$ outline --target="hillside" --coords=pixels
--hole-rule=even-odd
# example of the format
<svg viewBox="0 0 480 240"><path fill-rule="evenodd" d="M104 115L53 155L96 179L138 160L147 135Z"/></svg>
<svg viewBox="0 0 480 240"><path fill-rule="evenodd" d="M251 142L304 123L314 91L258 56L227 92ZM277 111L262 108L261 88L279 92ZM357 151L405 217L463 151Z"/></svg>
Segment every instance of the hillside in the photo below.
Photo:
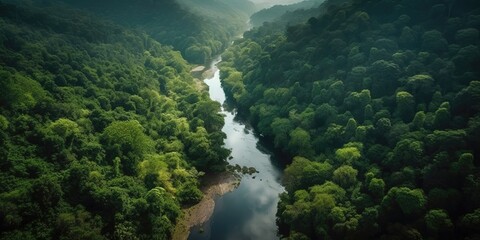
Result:
<svg viewBox="0 0 480 240"><path fill-rule="evenodd" d="M0 164L0 239L168 239L180 213L180 205L196 203L203 196L198 187L198 178L205 172L223 171L229 151L223 148L223 117L219 115L220 105L210 100L207 93L196 88L198 84L190 75L191 66L181 57L180 53L159 43L145 33L101 20L85 13L56 5L43 7L21 6L0 3Z"/></svg>
<svg viewBox="0 0 480 240"><path fill-rule="evenodd" d="M112 21L125 27L138 29L146 32L153 38L165 45L171 45L176 50L180 51L187 61L202 64L208 62L215 56L221 54L231 41L236 36L246 29L246 23L254 5L248 1L227 1L161 0L142 1L138 0L86 0L82 1L68 0L32 0L31 3L42 6L56 6L63 5L87 11L102 19ZM9 0L14 2L22 0Z"/></svg>
<svg viewBox="0 0 480 240"><path fill-rule="evenodd" d="M305 15L301 12L281 17L283 22L308 17L303 23L294 25L265 24L246 33L223 55L222 82L230 101L281 154L289 156L292 162L286 169L284 182L287 192L282 195L277 214L281 233L288 239L473 239L479 238L480 190L480 143L478 139L480 132L480 52L479 48L480 6L476 1L429 1L389 0L378 1L356 0L347 4L316 8L316 15Z"/></svg>
<svg viewBox="0 0 480 240"><path fill-rule="evenodd" d="M264 9L254 13L250 18L250 23L253 27L257 27L261 26L265 22L274 22L279 21L282 16L283 15L288 12L292 12L298 10L303 9L303 10L312 8L317 7L324 1L322 0L307 0L302 2L286 5L275 5L271 7Z"/></svg>

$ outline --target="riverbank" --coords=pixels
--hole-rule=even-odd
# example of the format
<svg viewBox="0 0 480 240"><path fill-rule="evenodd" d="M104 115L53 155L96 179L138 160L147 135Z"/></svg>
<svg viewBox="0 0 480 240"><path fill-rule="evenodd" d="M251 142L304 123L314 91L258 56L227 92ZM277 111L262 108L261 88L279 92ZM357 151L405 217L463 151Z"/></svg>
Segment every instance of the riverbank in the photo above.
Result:
<svg viewBox="0 0 480 240"><path fill-rule="evenodd" d="M240 177L233 173L229 172L222 173L210 176L206 176L203 182L202 191L204 195L203 199L197 204L182 210L183 214L178 220L173 235L173 240L187 240L190 233L190 229L195 226L201 225L209 220L213 213L215 205L215 198L216 198L234 190L240 184Z"/></svg>
<svg viewBox="0 0 480 240"><path fill-rule="evenodd" d="M204 79L207 79L212 77L214 73L214 70L211 68L206 68L205 66L201 65L194 67L190 72L193 77L196 84L196 89L199 91L208 91L208 86L209 85L205 84Z"/></svg>

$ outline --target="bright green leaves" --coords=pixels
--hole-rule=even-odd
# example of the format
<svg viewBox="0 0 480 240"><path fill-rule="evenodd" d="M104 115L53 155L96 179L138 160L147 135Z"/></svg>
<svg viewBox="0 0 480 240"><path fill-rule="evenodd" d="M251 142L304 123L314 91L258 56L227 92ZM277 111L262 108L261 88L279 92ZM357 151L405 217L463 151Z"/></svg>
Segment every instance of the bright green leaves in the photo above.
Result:
<svg viewBox="0 0 480 240"><path fill-rule="evenodd" d="M175 193L176 191L172 184L171 177L171 173L168 165L165 159L167 156L162 155L158 155L146 155L143 161L139 163L138 168L138 173L139 177L144 179L148 186L159 186L165 189L170 192Z"/></svg>
<svg viewBox="0 0 480 240"><path fill-rule="evenodd" d="M57 135L63 138L72 137L77 137L80 133L81 131L77 123L71 120L63 118L61 118L53 122L48 126L48 130Z"/></svg>
<svg viewBox="0 0 480 240"><path fill-rule="evenodd" d="M151 139L144 133L144 129L138 121L134 120L128 121L118 121L114 122L107 126L103 132L102 138L110 145L118 145L120 149L123 154L131 153L141 155L153 151L153 143Z"/></svg>
<svg viewBox="0 0 480 240"><path fill-rule="evenodd" d="M0 115L0 130L5 131L9 126L9 121L2 115Z"/></svg>
<svg viewBox="0 0 480 240"><path fill-rule="evenodd" d="M243 82L243 78L242 73L234 70L230 68L222 68L222 83L224 88L229 90L225 93L230 93L235 101L236 102L243 102L248 95L246 91L245 86Z"/></svg>
<svg viewBox="0 0 480 240"><path fill-rule="evenodd" d="M351 164L355 161L359 159L361 157L361 153L359 148L356 146L351 146L347 145L342 148L337 149L335 152L335 156L339 161L340 163L347 164Z"/></svg>
<svg viewBox="0 0 480 240"><path fill-rule="evenodd" d="M287 190L291 192L292 190L299 189L305 189L316 184L322 184L326 180L330 178L332 174L332 166L328 163L323 163L313 162L305 158L301 157L295 157L292 163L285 170L284 182Z"/></svg>
<svg viewBox="0 0 480 240"><path fill-rule="evenodd" d="M332 178L333 182L334 182L339 185L346 189L349 188L354 187L355 183L357 182L356 178L358 173L358 171L352 167L348 165L343 165L335 170L333 173L333 177Z"/></svg>
<svg viewBox="0 0 480 240"><path fill-rule="evenodd" d="M1 105L8 106L15 110L27 111L34 107L38 103L46 98L47 94L40 84L36 81L30 78L19 73L13 73L6 71L0 70L0 79L2 88L0 90L0 101Z"/></svg>
<svg viewBox="0 0 480 240"><path fill-rule="evenodd" d="M144 133L144 129L137 120L131 120L129 121L119 121L111 123L110 125L106 127L102 135L102 141L106 146L107 158L111 161L116 157L120 158L123 172L128 175L133 175L136 171L136 166L144 154L151 153L154 149L154 142Z"/></svg>
<svg viewBox="0 0 480 240"><path fill-rule="evenodd" d="M1 8L10 14L0 16L0 39L6 40L0 46L0 152L2 191L0 195L0 215L5 217L0 225L3 238L18 238L99 239L102 235L117 239L171 239L171 231L178 216L180 203L193 204L202 198L198 178L201 174L192 165L202 166L204 170L223 170L229 151L222 147L225 136L221 131L223 123L219 104L210 100L206 92L199 89L189 71L191 67L180 54L169 46L163 46L144 33L97 19L79 12L67 10L67 5L60 7L65 14L58 14L49 8L3 4ZM203 62L214 52L218 53L229 40L227 36L214 36L205 50L208 57L198 60ZM162 187L166 191L158 197L147 196L146 191ZM210 39L207 33L202 40Z"/></svg>

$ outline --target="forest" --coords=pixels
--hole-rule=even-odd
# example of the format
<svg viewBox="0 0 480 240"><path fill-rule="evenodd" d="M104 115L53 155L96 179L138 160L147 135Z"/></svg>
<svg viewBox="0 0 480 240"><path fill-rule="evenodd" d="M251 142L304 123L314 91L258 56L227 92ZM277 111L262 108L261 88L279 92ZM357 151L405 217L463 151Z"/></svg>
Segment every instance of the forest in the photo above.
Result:
<svg viewBox="0 0 480 240"><path fill-rule="evenodd" d="M280 21L265 22L262 26L249 31L222 55L222 83L230 102L251 122L266 141L271 142L278 154L288 156L292 161L285 170L284 183L286 190L278 204L277 223L284 239L478 239L480 222L480 113L480 52L479 48L480 6L477 1L438 1L385 0L377 1L356 0L352 1L327 1L318 8L290 12L282 16Z"/></svg>
<svg viewBox="0 0 480 240"><path fill-rule="evenodd" d="M154 39L166 45L170 45L180 52L187 61L200 64L207 63L214 57L222 53L228 45L233 37L237 36L246 26L248 15L255 11L255 6L247 0L238 0L234 2L227 0L150 0L146 1L140 0L84 0L80 1L72 0L34 0L35 5L46 6L62 6L85 10L99 18L119 24L129 28L135 28L144 31Z"/></svg>
<svg viewBox="0 0 480 240"><path fill-rule="evenodd" d="M257 136L285 161L282 180L285 190L280 196L275 217L279 239L480 239L480 51L480 5L477 0L312 0L261 10L249 0L103 0L0 0L0 183L0 239L170 239L184 208L200 202L205 194L200 190L205 175L213 176L226 171L231 153L225 146L224 117L221 104L210 99L207 86L190 71L200 65L208 66L221 53L220 77L229 105L242 121L252 125Z"/></svg>
<svg viewBox="0 0 480 240"><path fill-rule="evenodd" d="M223 147L223 118L219 113L220 105L212 100L190 73L191 65L184 60L179 52L158 42L144 32L107 22L79 10L58 6L22 6L0 3L0 183L0 239L169 239L182 205L197 203L202 197L198 180L204 173L223 171L229 151Z"/></svg>

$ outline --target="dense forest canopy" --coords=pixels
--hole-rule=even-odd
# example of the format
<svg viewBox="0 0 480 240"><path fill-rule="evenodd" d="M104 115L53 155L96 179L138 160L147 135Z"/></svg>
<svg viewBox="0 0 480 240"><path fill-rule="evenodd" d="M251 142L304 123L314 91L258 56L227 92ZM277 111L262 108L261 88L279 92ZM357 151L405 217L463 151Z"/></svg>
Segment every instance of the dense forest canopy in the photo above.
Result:
<svg viewBox="0 0 480 240"><path fill-rule="evenodd" d="M199 189L201 175L224 171L230 151L224 148L223 118L219 103L211 100L204 86L190 72L194 65L207 63L222 51L221 78L228 100L255 128L263 139L271 143L275 151L289 160L282 179L286 192L280 195L277 219L281 238L289 239L480 239L480 59L480 5L477 0L311 0L258 12L250 20L257 26L229 45L246 28L248 16L258 9L252 2L272 5L272 1L224 0L103 0L1 0L0 5L0 183L0 239L170 239L182 207L197 203L204 195Z"/></svg>
<svg viewBox="0 0 480 240"><path fill-rule="evenodd" d="M4 0L11 2L19 2L23 4L31 4L39 6L66 6L86 10L100 18L131 28L136 28L146 32L154 39L166 45L170 45L182 53L185 59L193 63L205 63L221 53L230 43L232 39L245 30L249 14L253 12L255 8L253 4L247 0L238 0L234 1L220 0L199 1L195 0L104 0L100 1L94 0L32 0L28 2L23 0Z"/></svg>
<svg viewBox="0 0 480 240"><path fill-rule="evenodd" d="M271 7L256 12L250 16L250 24L255 27L259 27L265 22L276 22L281 21L281 17L288 12L292 12L293 11L302 9L303 10L307 10L312 8L317 7L325 0L307 0L303 1L297 3L285 5L275 5ZM288 19L289 22L293 19Z"/></svg>
<svg viewBox="0 0 480 240"><path fill-rule="evenodd" d="M88 13L59 6L17 6L0 2L0 183L0 239L168 239L179 215L181 204L191 204L200 200L203 194L198 188L198 177L205 172L223 171L229 151L223 148L223 116L219 114L220 105L209 98L207 92L201 89L190 73L191 66L172 48L161 44L145 33L101 20Z"/></svg>
<svg viewBox="0 0 480 240"><path fill-rule="evenodd" d="M279 22L267 23L248 32L223 54L222 83L230 101L281 154L290 156L293 161L286 169L284 182L287 192L281 195L277 216L281 234L288 239L474 239L480 238L479 224L480 210L480 104L480 52L479 48L480 8L478 1L440 1L383 0L379 1L356 0L338 4L329 0L319 8L286 13Z"/></svg>

